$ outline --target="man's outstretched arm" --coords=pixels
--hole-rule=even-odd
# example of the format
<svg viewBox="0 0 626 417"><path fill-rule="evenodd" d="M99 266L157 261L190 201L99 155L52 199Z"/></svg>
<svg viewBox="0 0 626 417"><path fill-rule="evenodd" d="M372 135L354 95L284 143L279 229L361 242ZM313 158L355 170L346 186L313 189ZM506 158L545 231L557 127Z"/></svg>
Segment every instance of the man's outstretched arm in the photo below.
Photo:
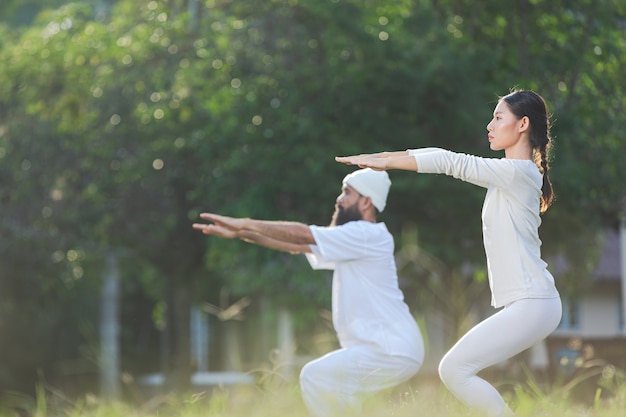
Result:
<svg viewBox="0 0 626 417"><path fill-rule="evenodd" d="M209 213L202 213L201 218L213 223L205 224L199 223L193 224L193 228L207 234L231 239L236 238L272 249L293 253L307 253L311 252L309 245L316 243L308 226L302 223L279 221L267 221L244 218L235 218Z"/></svg>
<svg viewBox="0 0 626 417"><path fill-rule="evenodd" d="M268 248L291 253L292 254L310 253L312 252L308 244L295 243L291 243L279 240L254 232L247 230L238 231L239 238L247 242L263 246Z"/></svg>
<svg viewBox="0 0 626 417"><path fill-rule="evenodd" d="M247 218L236 218L210 213L202 213L200 216L202 219L235 231L247 230L279 241L295 244L315 244L315 240L308 226L304 223L285 221L273 221L259 220Z"/></svg>

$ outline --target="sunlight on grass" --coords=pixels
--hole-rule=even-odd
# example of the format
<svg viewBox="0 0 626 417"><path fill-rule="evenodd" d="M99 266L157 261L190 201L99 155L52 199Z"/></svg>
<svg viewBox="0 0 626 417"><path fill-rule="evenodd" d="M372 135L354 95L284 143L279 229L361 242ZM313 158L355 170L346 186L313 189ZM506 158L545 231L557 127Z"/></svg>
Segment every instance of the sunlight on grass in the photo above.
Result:
<svg viewBox="0 0 626 417"><path fill-rule="evenodd" d="M105 402L93 395L71 400L51 388L36 387L36 398L16 393L4 393L0 398L0 417L216 417L309 417L300 397L298 385L269 374L259 377L255 385L228 387L219 387L204 391L200 390L184 395L180 394L156 395L139 405L120 402L112 403ZM517 417L622 417L626 408L626 386L623 373L610 366L592 367L566 382L541 384L534 380L531 373L527 373L525 382L499 385ZM363 417L413 417L417 416L456 417L485 417L480 413L468 409L457 401L438 380L417 379L391 391L371 397L365 403ZM593 384L585 384L593 377Z"/></svg>

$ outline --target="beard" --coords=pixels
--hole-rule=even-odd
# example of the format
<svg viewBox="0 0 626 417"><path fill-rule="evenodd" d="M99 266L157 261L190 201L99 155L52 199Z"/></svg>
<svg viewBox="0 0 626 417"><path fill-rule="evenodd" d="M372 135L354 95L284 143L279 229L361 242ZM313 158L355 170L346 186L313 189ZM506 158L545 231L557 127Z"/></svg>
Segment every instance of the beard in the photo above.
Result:
<svg viewBox="0 0 626 417"><path fill-rule="evenodd" d="M339 226L347 223L351 221L355 221L362 220L362 216L358 209L357 205L353 204L352 206L345 208L340 206L336 206L334 214L333 214L330 226Z"/></svg>

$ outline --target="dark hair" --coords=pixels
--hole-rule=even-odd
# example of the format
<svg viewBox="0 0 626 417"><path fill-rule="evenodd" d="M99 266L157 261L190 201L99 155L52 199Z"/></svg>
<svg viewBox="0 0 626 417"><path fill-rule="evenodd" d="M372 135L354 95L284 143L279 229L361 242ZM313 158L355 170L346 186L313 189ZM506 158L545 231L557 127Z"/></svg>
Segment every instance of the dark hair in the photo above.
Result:
<svg viewBox="0 0 626 417"><path fill-rule="evenodd" d="M548 175L549 167L550 154L552 146L552 139L550 135L550 129L551 127L550 118L545 101L540 95L530 90L522 90L514 89L511 93L499 99L506 102L511 112L519 119L524 117L528 117L530 122L530 130L529 139L533 152L535 162L542 172L543 178L542 193L540 211L542 215L548 208L553 200L553 189Z"/></svg>

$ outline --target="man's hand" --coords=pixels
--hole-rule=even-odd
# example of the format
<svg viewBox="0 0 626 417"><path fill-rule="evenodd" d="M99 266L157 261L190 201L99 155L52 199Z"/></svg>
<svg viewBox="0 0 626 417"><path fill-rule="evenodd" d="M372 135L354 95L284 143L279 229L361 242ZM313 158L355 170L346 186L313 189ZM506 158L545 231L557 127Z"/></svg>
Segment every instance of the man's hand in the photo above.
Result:
<svg viewBox="0 0 626 417"><path fill-rule="evenodd" d="M205 234L230 239L238 238L248 242L266 247L291 253L307 253L311 252L309 245L315 244L315 240L308 226L302 223L279 221L266 221L247 218L236 218L210 213L203 213L199 216L209 224L195 223L191 226Z"/></svg>
<svg viewBox="0 0 626 417"><path fill-rule="evenodd" d="M236 218L225 216L220 215L213 213L201 213L200 215L201 219L214 224L220 226L236 231L244 229L244 222L247 220L243 218Z"/></svg>
<svg viewBox="0 0 626 417"><path fill-rule="evenodd" d="M201 231L205 234L212 235L224 238L231 239L239 237L239 232L243 229L244 225L243 223L245 219L236 218L220 215L213 213L203 213L199 216L204 220L206 220L210 224L195 223L192 227L197 230Z"/></svg>
<svg viewBox="0 0 626 417"><path fill-rule="evenodd" d="M203 233L208 235L212 235L220 237L229 239L238 238L238 232L232 229L216 224L203 224L195 223L192 227L197 230L201 231Z"/></svg>

